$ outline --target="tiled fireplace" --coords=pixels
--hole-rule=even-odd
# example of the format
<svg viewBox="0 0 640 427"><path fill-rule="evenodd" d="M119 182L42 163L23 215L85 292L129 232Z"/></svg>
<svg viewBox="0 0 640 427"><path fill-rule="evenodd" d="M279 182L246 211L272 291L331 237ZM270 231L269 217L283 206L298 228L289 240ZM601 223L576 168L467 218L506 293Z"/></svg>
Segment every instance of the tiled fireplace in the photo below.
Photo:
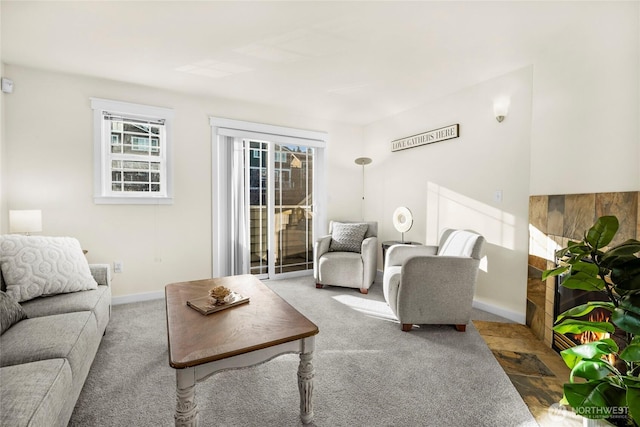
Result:
<svg viewBox="0 0 640 427"><path fill-rule="evenodd" d="M541 280L542 271L555 266L554 254L555 250L566 246L569 239L578 240L582 238L583 233L591 227L597 218L604 215L616 215L621 225L612 246L631 238L640 239L640 192L629 192L531 196L529 207L529 232L530 238L529 249L527 319L527 324L538 338L544 341L548 346L560 349L571 343L562 343L564 336L554 337L552 329L555 317L554 310L556 303L556 278L548 278L545 284Z"/></svg>

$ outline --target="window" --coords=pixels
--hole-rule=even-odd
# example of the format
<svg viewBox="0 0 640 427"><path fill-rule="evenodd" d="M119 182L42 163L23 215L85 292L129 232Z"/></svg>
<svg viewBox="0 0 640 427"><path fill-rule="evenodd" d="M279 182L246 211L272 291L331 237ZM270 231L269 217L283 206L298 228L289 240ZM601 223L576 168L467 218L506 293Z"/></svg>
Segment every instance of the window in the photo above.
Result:
<svg viewBox="0 0 640 427"><path fill-rule="evenodd" d="M101 204L172 204L171 144L171 124L174 111L170 109L92 98L91 103L94 115L94 202Z"/></svg>

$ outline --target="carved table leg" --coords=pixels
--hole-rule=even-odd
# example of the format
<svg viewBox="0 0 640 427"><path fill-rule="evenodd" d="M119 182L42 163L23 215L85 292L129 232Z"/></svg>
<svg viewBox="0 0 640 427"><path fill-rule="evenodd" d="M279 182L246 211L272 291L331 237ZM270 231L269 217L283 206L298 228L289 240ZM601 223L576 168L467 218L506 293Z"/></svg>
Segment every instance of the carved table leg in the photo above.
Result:
<svg viewBox="0 0 640 427"><path fill-rule="evenodd" d="M176 370L177 396L176 400L175 427L198 427L198 415L197 404L195 400L195 388L196 384L195 377L195 372L193 368L181 369Z"/></svg>
<svg viewBox="0 0 640 427"><path fill-rule="evenodd" d="M298 370L298 386L300 394L300 416L303 424L308 424L312 422L314 417L313 406L313 383L315 372L314 367L312 363L314 347L314 336L303 340L303 348L300 354L300 362Z"/></svg>

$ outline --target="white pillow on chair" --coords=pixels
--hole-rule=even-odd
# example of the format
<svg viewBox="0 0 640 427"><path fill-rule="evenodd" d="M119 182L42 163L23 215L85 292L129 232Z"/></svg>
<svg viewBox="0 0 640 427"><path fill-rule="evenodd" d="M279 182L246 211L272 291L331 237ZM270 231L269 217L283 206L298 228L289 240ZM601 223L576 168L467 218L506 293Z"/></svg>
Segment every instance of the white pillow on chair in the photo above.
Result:
<svg viewBox="0 0 640 427"><path fill-rule="evenodd" d="M471 257L476 241L479 235L463 230L454 230L448 237L439 249L437 256L456 256Z"/></svg>

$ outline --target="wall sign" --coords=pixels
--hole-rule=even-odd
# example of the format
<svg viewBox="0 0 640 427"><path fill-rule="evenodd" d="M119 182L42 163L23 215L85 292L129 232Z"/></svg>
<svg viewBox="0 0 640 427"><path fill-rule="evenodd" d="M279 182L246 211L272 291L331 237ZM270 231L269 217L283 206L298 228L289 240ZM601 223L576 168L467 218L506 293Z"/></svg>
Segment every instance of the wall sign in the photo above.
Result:
<svg viewBox="0 0 640 427"><path fill-rule="evenodd" d="M391 150L392 152L416 147L428 144L442 141L459 137L459 124L455 124L448 126L401 139L395 140L391 142Z"/></svg>

